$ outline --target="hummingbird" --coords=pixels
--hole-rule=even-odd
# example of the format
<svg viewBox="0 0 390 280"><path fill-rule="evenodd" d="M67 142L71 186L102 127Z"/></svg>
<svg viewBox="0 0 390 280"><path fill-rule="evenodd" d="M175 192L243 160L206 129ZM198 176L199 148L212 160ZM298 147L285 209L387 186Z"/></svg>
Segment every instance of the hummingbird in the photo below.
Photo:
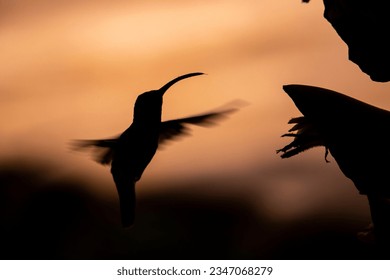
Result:
<svg viewBox="0 0 390 280"><path fill-rule="evenodd" d="M389 174L390 166L388 160L390 156L390 149L386 148L390 140L390 112L335 91L318 87L297 84L283 86L284 91L290 96L303 116L294 118L288 122L294 126L282 137L293 137L293 142L276 151L282 153L281 158L288 158L311 148L321 146L325 146L325 161L329 152L333 156L344 175L353 181L360 194L367 196L374 228L375 239L380 243L390 247L390 224L389 220L390 214L390 178Z"/></svg>
<svg viewBox="0 0 390 280"><path fill-rule="evenodd" d="M111 172L115 183L119 198L122 226L128 227L133 225L135 218L136 195L135 188L136 182L140 180L144 171L154 156L160 144L179 136L187 133L188 129L187 124L206 126L212 124L214 120L218 119L236 110L235 108L226 109L199 115L184 118L165 121L161 121L163 98L168 89L176 83L184 79L205 74L200 72L196 72L180 76L170 81L159 89L150 91L140 94L137 98L134 106L133 121L129 127L120 135L112 138L93 140L77 140L73 142L74 149L86 148L91 147L97 148L100 152L95 160L99 163L105 165L111 165Z"/></svg>

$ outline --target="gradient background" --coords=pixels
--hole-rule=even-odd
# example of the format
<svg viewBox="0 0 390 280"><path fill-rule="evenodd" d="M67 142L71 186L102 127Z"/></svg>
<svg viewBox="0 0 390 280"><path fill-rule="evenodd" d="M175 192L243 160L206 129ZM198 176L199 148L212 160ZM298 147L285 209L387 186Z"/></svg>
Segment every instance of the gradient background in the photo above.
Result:
<svg viewBox="0 0 390 280"><path fill-rule="evenodd" d="M283 160L274 152L289 142L279 137L290 128L286 121L300 114L282 88L284 84L297 83L326 87L346 94L382 108L390 108L389 84L373 82L347 58L347 47L324 18L322 0L303 5L299 0L198 1L158 0L118 1L33 1L0 1L0 166L1 206L2 258L140 258L144 259L277 258L300 259L379 258L370 246L358 242L355 234L371 222L366 197L360 196L350 180L344 177L331 155L329 165L324 161L324 148L317 148L291 159ZM192 135L165 146L156 155L137 186L138 200L136 225L131 231L120 228L116 190L109 169L92 161L88 155L70 151L68 143L72 139L93 139L116 135L128 127L132 119L133 104L138 94L161 86L176 76L197 70L208 74L184 81L171 88L164 98L163 119L179 118L208 111L236 99L243 99L250 104L212 128L192 128Z"/></svg>

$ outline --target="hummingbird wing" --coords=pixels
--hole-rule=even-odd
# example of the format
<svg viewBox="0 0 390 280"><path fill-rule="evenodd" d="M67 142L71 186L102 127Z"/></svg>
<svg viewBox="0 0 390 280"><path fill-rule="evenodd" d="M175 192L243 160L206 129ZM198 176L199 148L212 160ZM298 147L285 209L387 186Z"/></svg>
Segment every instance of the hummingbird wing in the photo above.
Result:
<svg viewBox="0 0 390 280"><path fill-rule="evenodd" d="M107 165L111 163L112 159L113 149L117 142L118 138L114 138L110 139L87 140L75 140L71 143L73 151L74 150L78 150L91 149L92 147L92 151L94 155L94 160L99 163L105 165Z"/></svg>
<svg viewBox="0 0 390 280"><path fill-rule="evenodd" d="M189 129L188 125L208 126L215 125L217 121L238 110L238 109L234 108L232 109L228 109L220 111L203 114L184 118L166 121L161 123L160 127L160 131L159 144L165 143L168 140L173 140L181 136L189 135Z"/></svg>

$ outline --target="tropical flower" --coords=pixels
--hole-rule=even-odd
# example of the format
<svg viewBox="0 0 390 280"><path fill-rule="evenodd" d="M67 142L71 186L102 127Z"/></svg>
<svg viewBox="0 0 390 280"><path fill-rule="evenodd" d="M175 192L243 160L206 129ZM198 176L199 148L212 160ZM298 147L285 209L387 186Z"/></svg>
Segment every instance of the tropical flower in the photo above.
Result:
<svg viewBox="0 0 390 280"><path fill-rule="evenodd" d="M325 160L329 152L333 156L344 175L352 180L361 194L367 195L369 201L372 219L376 230L376 236L389 246L390 226L390 177L389 173L390 167L390 150L387 146L390 142L390 112L373 106L340 93L323 88L304 85L287 85L282 87L292 99L297 107L304 116L292 119L288 122L295 125L287 133L281 136L293 137L293 141L276 152L282 153L281 158L288 158L316 146L325 146Z"/></svg>

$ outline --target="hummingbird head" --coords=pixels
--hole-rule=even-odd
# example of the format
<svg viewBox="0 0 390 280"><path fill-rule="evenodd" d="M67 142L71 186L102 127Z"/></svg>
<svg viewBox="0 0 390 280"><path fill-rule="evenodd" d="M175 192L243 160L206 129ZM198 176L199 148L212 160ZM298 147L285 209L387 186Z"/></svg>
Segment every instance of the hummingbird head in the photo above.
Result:
<svg viewBox="0 0 390 280"><path fill-rule="evenodd" d="M191 77L196 76L204 74L199 72L194 72L180 76L172 80L163 86L159 89L146 92L138 96L134 108L134 120L144 120L142 121L150 120L154 120L157 118L161 119L162 106L163 100L163 96L168 89L176 83L181 80Z"/></svg>

